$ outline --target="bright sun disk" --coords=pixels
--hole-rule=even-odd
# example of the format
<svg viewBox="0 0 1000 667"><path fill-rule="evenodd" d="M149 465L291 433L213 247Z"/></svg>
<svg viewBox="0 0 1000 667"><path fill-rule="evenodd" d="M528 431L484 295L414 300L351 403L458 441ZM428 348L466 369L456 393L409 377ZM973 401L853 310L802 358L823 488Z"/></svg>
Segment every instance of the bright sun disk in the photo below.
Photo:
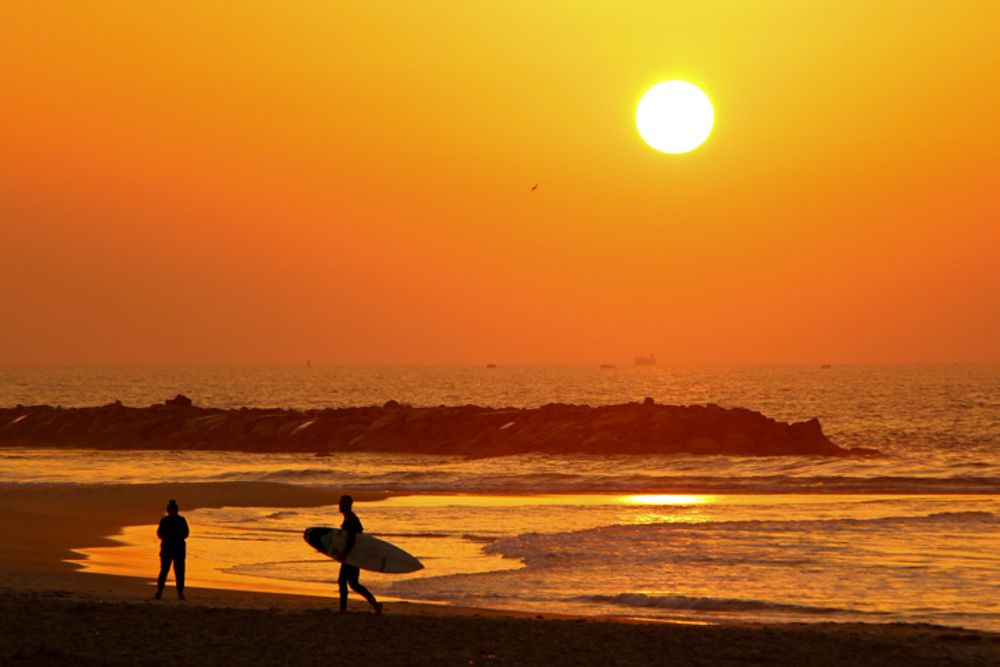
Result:
<svg viewBox="0 0 1000 667"><path fill-rule="evenodd" d="M636 113L636 122L639 133L648 145L659 151L672 154L686 153L700 146L708 137L714 125L714 110L710 100L702 90L690 82L674 80L657 83L645 93L639 103Z"/></svg>

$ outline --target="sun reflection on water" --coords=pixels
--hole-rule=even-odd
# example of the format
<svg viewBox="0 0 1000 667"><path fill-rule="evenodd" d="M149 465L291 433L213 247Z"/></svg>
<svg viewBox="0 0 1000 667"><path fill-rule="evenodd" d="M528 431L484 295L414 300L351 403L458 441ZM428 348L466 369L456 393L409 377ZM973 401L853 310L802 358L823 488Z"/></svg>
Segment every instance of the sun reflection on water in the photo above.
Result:
<svg viewBox="0 0 1000 667"><path fill-rule="evenodd" d="M620 496L616 499L618 503L636 507L635 513L630 513L625 519L626 523L645 525L660 523L695 523L707 520L708 516L697 508L718 502L717 496L700 494L639 494L635 495ZM650 508L642 512L639 507Z"/></svg>
<svg viewBox="0 0 1000 667"><path fill-rule="evenodd" d="M642 495L634 495L620 496L618 501L624 504L637 505L697 505L717 502L717 497L713 495L695 494L644 494Z"/></svg>

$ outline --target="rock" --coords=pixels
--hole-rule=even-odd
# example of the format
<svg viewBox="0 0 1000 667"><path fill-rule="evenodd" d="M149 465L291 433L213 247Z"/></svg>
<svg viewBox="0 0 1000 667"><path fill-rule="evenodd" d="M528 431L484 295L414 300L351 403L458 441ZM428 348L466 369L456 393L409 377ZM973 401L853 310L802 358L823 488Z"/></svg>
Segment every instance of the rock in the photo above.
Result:
<svg viewBox="0 0 1000 667"><path fill-rule="evenodd" d="M702 455L714 455L722 452L722 445L717 441L708 437L696 437L688 440L686 444L686 453Z"/></svg>
<svg viewBox="0 0 1000 667"><path fill-rule="evenodd" d="M535 452L553 454L676 454L748 456L875 456L878 450L862 448L847 450L832 443L823 433L818 419L788 425L750 410L723 408L715 405L683 406L658 405L651 399L638 403L592 407L584 405L550 404L537 408L486 408L472 405L417 408L389 400L382 406L313 410L292 410L243 408L228 410L195 407L187 396L179 395L161 405L135 409L117 403L101 407L68 409L44 406L0 409L0 446L114 449L176 449L323 453L343 451L399 452L487 457Z"/></svg>
<svg viewBox="0 0 1000 667"><path fill-rule="evenodd" d="M192 402L191 399L182 394L178 394L175 398L165 400L164 403L167 407L176 407L187 408L192 406Z"/></svg>

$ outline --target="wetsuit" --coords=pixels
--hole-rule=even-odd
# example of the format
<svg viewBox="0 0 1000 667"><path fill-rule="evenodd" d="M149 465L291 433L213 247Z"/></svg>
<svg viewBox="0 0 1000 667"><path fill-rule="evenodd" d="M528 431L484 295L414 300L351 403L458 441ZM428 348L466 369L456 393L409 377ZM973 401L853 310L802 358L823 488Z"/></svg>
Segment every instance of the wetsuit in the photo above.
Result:
<svg viewBox="0 0 1000 667"><path fill-rule="evenodd" d="M360 568L342 562L338 580L340 596L340 609L343 613L347 608L348 586L361 595L374 607L377 603L373 594L359 582ZM349 512L342 524L341 529L347 531L348 535L345 547L345 558L353 547L356 539L356 535L363 533L363 526L355 513Z"/></svg>
<svg viewBox="0 0 1000 667"><path fill-rule="evenodd" d="M157 535L161 541L160 559L161 567L157 582L158 590L162 592L172 563L174 570L178 596L183 597L185 572L186 546L185 540L189 535L189 530L186 520L178 514L168 514L160 520Z"/></svg>

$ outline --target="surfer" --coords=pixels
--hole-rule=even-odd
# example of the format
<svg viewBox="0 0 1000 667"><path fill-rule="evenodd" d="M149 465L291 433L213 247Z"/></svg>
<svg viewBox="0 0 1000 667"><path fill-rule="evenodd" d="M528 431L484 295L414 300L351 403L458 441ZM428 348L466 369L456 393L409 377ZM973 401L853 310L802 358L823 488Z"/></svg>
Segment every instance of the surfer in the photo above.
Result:
<svg viewBox="0 0 1000 667"><path fill-rule="evenodd" d="M345 613L347 609L348 586L367 600L373 607L376 615L381 615L383 607L382 603L377 602L375 596L364 586L359 582L360 568L347 564L346 560L354 545L358 534L363 533L363 527L357 515L352 511L353 499L350 495L342 495L339 502L339 511L344 515L344 520L340 528L348 534L341 558L341 566L338 581L340 597L340 613Z"/></svg>
<svg viewBox="0 0 1000 667"><path fill-rule="evenodd" d="M161 567L157 582L158 587L154 599L161 599L168 574L173 563L178 599L185 600L184 591L186 549L186 539L189 535L188 525L184 517L178 514L179 508L176 500L170 499L166 507L166 515L161 518L157 531L157 535L161 541L160 559Z"/></svg>

